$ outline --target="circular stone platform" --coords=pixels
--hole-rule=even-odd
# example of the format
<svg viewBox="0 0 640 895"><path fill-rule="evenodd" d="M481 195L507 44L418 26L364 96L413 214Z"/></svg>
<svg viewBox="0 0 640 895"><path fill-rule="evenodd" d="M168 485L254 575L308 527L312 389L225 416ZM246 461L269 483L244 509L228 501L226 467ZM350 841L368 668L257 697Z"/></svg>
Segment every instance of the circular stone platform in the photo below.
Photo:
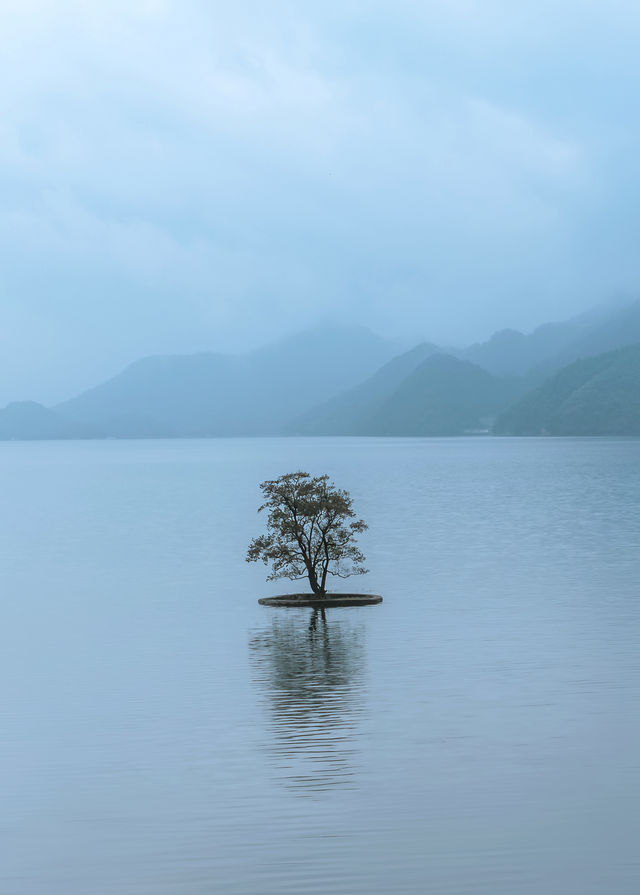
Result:
<svg viewBox="0 0 640 895"><path fill-rule="evenodd" d="M308 607L317 608L340 607L369 605L381 603L383 599L381 595L358 594L328 594L324 597L318 597L312 594L306 593L302 594L289 594L263 598L257 600L261 605L279 607Z"/></svg>

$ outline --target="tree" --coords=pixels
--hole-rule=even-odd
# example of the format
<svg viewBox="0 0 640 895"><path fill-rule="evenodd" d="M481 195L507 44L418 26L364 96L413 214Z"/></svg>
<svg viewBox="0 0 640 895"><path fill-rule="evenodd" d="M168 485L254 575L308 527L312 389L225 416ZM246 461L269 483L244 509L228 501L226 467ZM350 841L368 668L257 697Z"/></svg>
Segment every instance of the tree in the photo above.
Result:
<svg viewBox="0 0 640 895"><path fill-rule="evenodd" d="M293 580L308 578L312 592L321 597L325 596L327 575L343 578L368 572L363 565L365 558L355 543L356 535L369 528L363 521L355 518L351 497L347 491L336 488L327 475L311 477L307 472L298 471L286 474L274 480L267 480L260 485L265 501L258 511L268 510L267 533L254 539L249 546L246 561L251 562L262 560L265 564L272 563L272 571L267 580L286 578Z"/></svg>

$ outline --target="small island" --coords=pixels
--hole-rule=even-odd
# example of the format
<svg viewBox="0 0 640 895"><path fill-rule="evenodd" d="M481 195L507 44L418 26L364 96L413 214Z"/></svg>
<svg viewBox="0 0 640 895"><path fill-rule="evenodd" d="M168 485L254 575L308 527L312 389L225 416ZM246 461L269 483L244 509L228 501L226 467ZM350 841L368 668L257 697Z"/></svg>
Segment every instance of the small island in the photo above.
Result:
<svg viewBox="0 0 640 895"><path fill-rule="evenodd" d="M380 603L384 600L381 595L355 594L346 593L326 594L320 598L312 594L304 593L288 594L262 598L257 600L261 605L279 607L311 607L317 609L322 609L330 607L339 607L371 605Z"/></svg>
<svg viewBox="0 0 640 895"><path fill-rule="evenodd" d="M356 543L356 536L368 527L362 519L356 519L350 494L331 483L327 475L311 477L307 472L297 471L260 484L265 501L259 508L259 512L268 509L267 533L254 539L248 547L247 562L263 561L273 567L268 579L308 580L311 592L260 598L258 603L269 606L326 608L330 606L358 606L382 603L382 596L365 594L329 594L326 589L327 575L343 578L366 573L365 558Z"/></svg>

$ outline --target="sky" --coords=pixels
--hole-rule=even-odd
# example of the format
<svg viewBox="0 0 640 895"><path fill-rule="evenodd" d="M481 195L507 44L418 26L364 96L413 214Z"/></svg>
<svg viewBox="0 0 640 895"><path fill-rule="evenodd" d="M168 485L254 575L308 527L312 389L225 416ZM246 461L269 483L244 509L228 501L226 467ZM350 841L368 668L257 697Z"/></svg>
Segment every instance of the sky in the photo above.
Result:
<svg viewBox="0 0 640 895"><path fill-rule="evenodd" d="M328 321L360 323L397 340L466 344L507 326L528 331L544 321L568 317L615 295L640 294L640 4L635 0L362 0L235 0L0 0L0 403L23 398L53 403L93 385L142 355L210 350L243 351L285 333Z"/></svg>

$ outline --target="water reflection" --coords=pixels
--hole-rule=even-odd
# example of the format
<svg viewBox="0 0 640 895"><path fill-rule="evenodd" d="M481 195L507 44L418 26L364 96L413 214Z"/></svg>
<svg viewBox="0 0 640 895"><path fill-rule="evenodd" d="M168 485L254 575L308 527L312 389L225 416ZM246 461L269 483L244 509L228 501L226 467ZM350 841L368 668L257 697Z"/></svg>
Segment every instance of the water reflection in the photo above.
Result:
<svg viewBox="0 0 640 895"><path fill-rule="evenodd" d="M358 760L358 719L364 708L365 656L363 625L353 623L346 611L317 609L310 614L296 610L274 614L268 626L249 641L254 681L259 687L268 711L268 747L275 760L278 774L286 786L304 795L314 794L335 786L353 786Z"/></svg>

